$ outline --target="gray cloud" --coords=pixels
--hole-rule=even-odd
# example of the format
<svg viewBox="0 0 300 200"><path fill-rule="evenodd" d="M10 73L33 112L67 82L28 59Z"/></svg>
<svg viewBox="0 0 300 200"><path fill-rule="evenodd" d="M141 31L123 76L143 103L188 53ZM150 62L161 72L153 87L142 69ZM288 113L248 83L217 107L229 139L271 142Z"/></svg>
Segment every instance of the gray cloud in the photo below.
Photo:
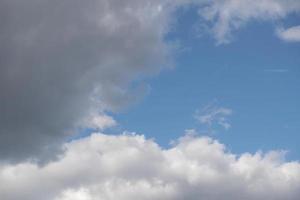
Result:
<svg viewBox="0 0 300 200"><path fill-rule="evenodd" d="M92 200L96 199L107 200L130 200L134 199L145 200L155 199L168 200L194 200L198 199L223 200L241 199L246 200L263 200L267 199L278 200L298 200L300 193L300 162L285 162L282 151L272 151L265 154L258 152L254 154L246 153L237 156L227 151L225 146L212 138L187 135L177 141L176 145L168 149L162 149L158 144L139 135L130 135L110 136L102 134L93 134L92 136L65 144L65 154L60 156L59 160L51 162L41 168L34 163L25 162L14 165L0 165L0 195L2 200L14 200L18 199L29 200Z"/></svg>
<svg viewBox="0 0 300 200"><path fill-rule="evenodd" d="M170 7L166 9L165 1L143 1L131 0L127 1L111 0L56 0L52 1L44 0L31 0L27 1L13 0L1 0L0 5L0 127L0 159L11 159L15 160L43 155L44 159L48 157L44 153L51 154L61 143L68 133L72 131L88 118L97 114L102 115L107 110L113 111L133 101L143 90L138 86L131 89L134 95L128 94L128 87L131 81L137 77L152 74L167 66L169 61L170 46L164 42L164 35L167 30L169 12Z"/></svg>

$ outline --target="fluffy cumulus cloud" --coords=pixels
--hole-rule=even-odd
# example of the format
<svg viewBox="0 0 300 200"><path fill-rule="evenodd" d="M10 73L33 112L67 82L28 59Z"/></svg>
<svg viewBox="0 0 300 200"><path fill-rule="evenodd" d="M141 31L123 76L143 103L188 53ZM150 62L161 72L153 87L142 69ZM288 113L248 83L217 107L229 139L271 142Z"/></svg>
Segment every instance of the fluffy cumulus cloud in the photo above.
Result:
<svg viewBox="0 0 300 200"><path fill-rule="evenodd" d="M0 195L2 200L14 200L18 199L29 200L121 200L130 200L134 199L145 200L155 199L168 200L184 199L191 200L197 199L224 200L238 199L253 200L263 200L267 199L278 200L298 200L300 193L300 162L285 162L282 152L271 152L264 154L259 152L254 154L245 153L240 155L236 155L229 152L224 145L208 137L197 137L189 134L179 139L170 149L163 149L152 140L146 139L142 136L132 134L128 135L110 136L98 133L86 138L65 144L65 153L56 161L51 162L42 167L26 162L15 165L0 165Z"/></svg>

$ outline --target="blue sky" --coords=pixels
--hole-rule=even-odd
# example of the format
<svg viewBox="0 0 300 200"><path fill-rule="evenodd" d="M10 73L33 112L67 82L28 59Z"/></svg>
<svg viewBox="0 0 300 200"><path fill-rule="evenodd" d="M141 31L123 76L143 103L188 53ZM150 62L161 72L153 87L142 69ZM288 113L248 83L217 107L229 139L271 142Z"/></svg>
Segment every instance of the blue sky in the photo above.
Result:
<svg viewBox="0 0 300 200"><path fill-rule="evenodd" d="M115 116L120 125L124 129L144 134L148 137L153 138L162 145L167 146L171 140L182 135L185 129L195 129L203 135L209 135L225 143L233 152L240 153L247 151L255 152L259 149L263 151L274 149L289 150L287 158L292 159L300 159L299 145L300 135L300 47L299 43L291 43L280 40L274 33L275 24L267 22L255 21L246 25L234 33L233 41L228 44L217 45L211 35L207 34L198 35L195 27L199 21L195 16L196 9L183 10L177 13L178 20L172 32L167 36L167 40L178 40L183 49L175 59L176 67L170 70L166 70L156 77L150 79L149 84L150 89L148 94L137 104ZM207 127L196 120L194 116L196 111L212 104L217 107L224 107L229 108L234 112L228 118L232 127L227 130L217 127L214 133L207 132ZM292 15L279 23L289 26L297 25L300 20L299 16Z"/></svg>

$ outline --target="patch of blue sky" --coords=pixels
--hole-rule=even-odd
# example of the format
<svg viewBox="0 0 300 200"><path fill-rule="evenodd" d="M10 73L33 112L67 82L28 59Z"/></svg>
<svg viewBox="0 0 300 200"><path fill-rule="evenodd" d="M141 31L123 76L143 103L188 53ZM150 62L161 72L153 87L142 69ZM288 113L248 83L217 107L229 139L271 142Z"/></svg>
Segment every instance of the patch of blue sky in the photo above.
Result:
<svg viewBox="0 0 300 200"><path fill-rule="evenodd" d="M211 34L204 30L201 21L197 16L197 8L180 9L175 15L177 18L173 28L166 38L167 42L179 42L180 50L174 58L176 68L163 71L160 75L152 77L147 81L150 88L149 93L138 103L119 113L112 114L119 126L105 130L105 133L119 134L123 131L130 131L146 135L146 137L155 139L163 147L169 146L171 141L183 135L186 129L196 129L200 135L208 135L217 139L226 144L230 151L237 153L252 152L259 150L266 151L276 149L289 151L286 159L300 159L299 145L300 133L300 44L281 41L276 35L274 31L278 26L288 27L296 25L300 20L299 16L292 15L283 21L274 23L257 21L250 22L233 33L233 37L231 43L224 45L217 45ZM229 116L230 128L225 129L220 126L214 126L209 128L195 119L195 112L211 104L217 107L229 108L234 112ZM80 130L81 133L75 139L87 136L97 130L91 129Z"/></svg>
<svg viewBox="0 0 300 200"><path fill-rule="evenodd" d="M159 76L152 78L149 83L151 91L141 102L122 113L114 116L123 129L144 134L148 137L153 138L163 146L167 146L170 140L181 136L185 129L197 129L202 135L205 128L194 119L195 110L200 109L214 101L219 106L232 109L234 113L230 116L231 128L225 131L219 127L212 136L224 143L234 152L253 152L259 149L265 151L273 149L282 149L290 151L287 159L299 159L300 123L300 43L289 43L279 40L274 31L279 22L274 23L255 21L247 24L233 33L233 39L231 43L224 45L215 45L214 39L208 34L199 34L196 27L202 22L196 19L196 9L178 11L177 18L177 23L166 39L170 41L179 40L183 50L175 58L176 68L162 72ZM293 15L280 22L285 26L291 26L300 21L298 17Z"/></svg>

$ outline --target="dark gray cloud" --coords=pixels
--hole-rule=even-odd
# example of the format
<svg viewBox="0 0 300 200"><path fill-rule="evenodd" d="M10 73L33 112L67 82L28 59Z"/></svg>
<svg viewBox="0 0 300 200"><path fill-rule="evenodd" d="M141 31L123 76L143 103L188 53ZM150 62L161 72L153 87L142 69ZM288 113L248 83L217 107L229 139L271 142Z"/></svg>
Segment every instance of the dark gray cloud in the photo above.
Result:
<svg viewBox="0 0 300 200"><path fill-rule="evenodd" d="M0 5L0 124L0 159L19 159L33 157L39 154L50 153L56 148L53 144L59 145L66 135L92 113L102 113L106 110L115 110L131 102L136 94L132 96L128 94L128 85L135 77L158 72L162 68L168 65L169 46L163 41L168 19L164 1L143 1L131 0L127 1L113 0L30 0L26 1L16 0L1 0ZM132 90L140 94L140 87Z"/></svg>

